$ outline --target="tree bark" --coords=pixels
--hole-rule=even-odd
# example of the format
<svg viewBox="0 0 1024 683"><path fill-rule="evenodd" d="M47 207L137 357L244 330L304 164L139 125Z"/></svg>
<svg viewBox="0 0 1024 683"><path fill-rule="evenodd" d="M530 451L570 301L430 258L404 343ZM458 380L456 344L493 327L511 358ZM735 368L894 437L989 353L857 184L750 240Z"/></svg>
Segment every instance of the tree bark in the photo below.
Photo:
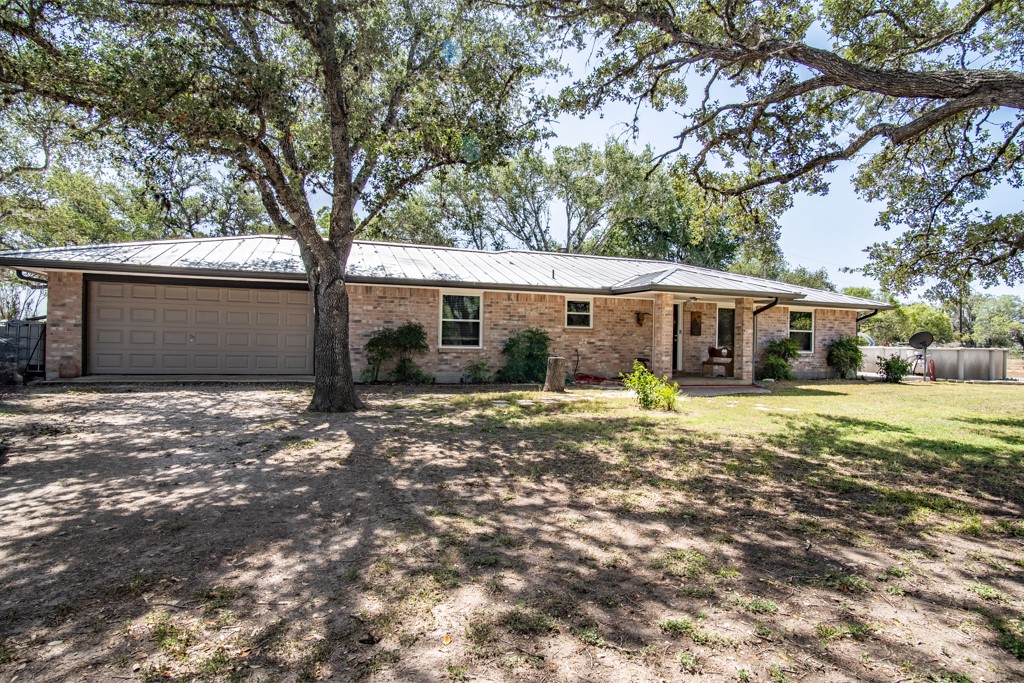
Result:
<svg viewBox="0 0 1024 683"><path fill-rule="evenodd" d="M568 362L566 358L558 357L549 357L547 363L547 370L545 383L543 389L546 392L565 392L565 387L566 374Z"/></svg>
<svg viewBox="0 0 1024 683"><path fill-rule="evenodd" d="M307 410L311 412L351 412L364 407L355 390L349 347L349 300L343 279L335 276L327 280L320 280L313 289L314 301L314 393Z"/></svg>

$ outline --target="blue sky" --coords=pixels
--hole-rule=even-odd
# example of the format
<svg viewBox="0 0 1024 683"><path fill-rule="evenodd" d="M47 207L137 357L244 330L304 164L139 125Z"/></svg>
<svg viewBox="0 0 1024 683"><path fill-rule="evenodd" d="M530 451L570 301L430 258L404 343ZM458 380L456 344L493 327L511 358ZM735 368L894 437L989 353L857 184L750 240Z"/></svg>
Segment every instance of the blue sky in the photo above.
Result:
<svg viewBox="0 0 1024 683"><path fill-rule="evenodd" d="M874 224L883 204L865 202L855 194L850 178L858 164L854 161L840 164L834 173L829 194L822 196L799 196L793 206L781 219L782 230L780 245L789 263L815 269L825 266L836 286L867 286L877 289L877 282L860 274L842 272L841 268L862 266L866 261L865 247L895 236ZM628 124L633 118L636 107L622 103L604 106L602 112L583 117L563 113L552 126L555 137L548 142L550 146L578 144L584 142L600 145L610 136L640 148L649 144L656 153L671 149L676 143L673 136L682 128L681 119L675 111L657 111L645 106L639 112L639 128L635 141ZM994 212L1021 210L1021 193L1010 188L1000 188L989 197L983 207ZM585 57L570 54L565 60L576 75L586 72ZM1024 294L1021 288L1001 286L984 291L995 294ZM559 80L553 91L572 80L568 77Z"/></svg>

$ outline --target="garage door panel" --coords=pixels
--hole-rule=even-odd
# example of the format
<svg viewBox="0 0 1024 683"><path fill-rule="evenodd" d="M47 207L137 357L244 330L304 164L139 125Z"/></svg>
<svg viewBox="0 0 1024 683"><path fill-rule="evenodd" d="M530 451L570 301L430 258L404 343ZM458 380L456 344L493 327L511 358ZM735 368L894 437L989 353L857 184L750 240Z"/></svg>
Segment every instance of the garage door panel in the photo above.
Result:
<svg viewBox="0 0 1024 683"><path fill-rule="evenodd" d="M161 334L161 341L164 346L170 346L168 347L178 346L183 347L188 345L188 333L184 330L163 330Z"/></svg>
<svg viewBox="0 0 1024 683"><path fill-rule="evenodd" d="M188 309L176 308L164 308L162 312L162 322L166 324L183 325L188 322Z"/></svg>
<svg viewBox="0 0 1024 683"><path fill-rule="evenodd" d="M312 307L308 291L202 287L127 283L92 283L89 289L89 371L101 374L312 374Z"/></svg>
<svg viewBox="0 0 1024 683"><path fill-rule="evenodd" d="M99 321L115 323L124 321L126 311L122 307L109 304L103 304L95 308L95 316Z"/></svg>
<svg viewBox="0 0 1024 683"><path fill-rule="evenodd" d="M96 332L97 341L102 344L114 346L119 346L123 343L124 335L121 330L99 329Z"/></svg>
<svg viewBox="0 0 1024 683"><path fill-rule="evenodd" d="M132 346L147 345L151 346L157 343L157 332L153 330L131 330L128 335L129 341Z"/></svg>
<svg viewBox="0 0 1024 683"><path fill-rule="evenodd" d="M194 355L194 362L196 370L200 371L209 370L219 370L221 367L221 357L217 355L199 354Z"/></svg>
<svg viewBox="0 0 1024 683"><path fill-rule="evenodd" d="M133 323L152 323L158 320L157 310L153 307L147 306L132 306L129 310L129 320Z"/></svg>
<svg viewBox="0 0 1024 683"><path fill-rule="evenodd" d="M184 354L170 354L164 353L162 359L164 368L170 370L175 370L186 371L188 368L188 355Z"/></svg>
<svg viewBox="0 0 1024 683"><path fill-rule="evenodd" d="M156 354L128 353L128 359L129 367L133 369L150 371L156 368Z"/></svg>
<svg viewBox="0 0 1024 683"><path fill-rule="evenodd" d="M277 333L269 333L261 332L256 335L256 344L257 348L268 348L266 347L275 348L281 346L281 336Z"/></svg>
<svg viewBox="0 0 1024 683"><path fill-rule="evenodd" d="M108 283L100 283L97 289L97 294L98 298L107 298L122 299L124 296L124 285Z"/></svg>
<svg viewBox="0 0 1024 683"><path fill-rule="evenodd" d="M133 285L131 288L131 296L136 299L153 299L157 298L157 287L152 285Z"/></svg>
<svg viewBox="0 0 1024 683"><path fill-rule="evenodd" d="M185 301L189 300L189 287L165 286L163 293L165 300L180 300Z"/></svg>
<svg viewBox="0 0 1024 683"><path fill-rule="evenodd" d="M206 309L197 309L195 312L195 319L196 325L219 325L224 312L222 311Z"/></svg>
<svg viewBox="0 0 1024 683"><path fill-rule="evenodd" d="M109 370L113 369L117 371L124 367L125 363L123 354L115 353L99 353L95 355L94 366L97 370Z"/></svg>
<svg viewBox="0 0 1024 683"><path fill-rule="evenodd" d="M196 301L222 301L223 289L217 288L202 287L200 288L195 288L194 297Z"/></svg>
<svg viewBox="0 0 1024 683"><path fill-rule="evenodd" d="M229 354L225 356L225 367L230 370L246 370L250 368L252 357L250 354Z"/></svg>

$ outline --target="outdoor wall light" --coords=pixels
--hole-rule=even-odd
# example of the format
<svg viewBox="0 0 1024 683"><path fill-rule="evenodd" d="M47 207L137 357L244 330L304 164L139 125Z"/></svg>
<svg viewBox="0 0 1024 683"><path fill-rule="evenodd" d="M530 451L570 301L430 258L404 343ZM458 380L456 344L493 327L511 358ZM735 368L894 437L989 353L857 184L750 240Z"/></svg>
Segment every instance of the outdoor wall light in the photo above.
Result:
<svg viewBox="0 0 1024 683"><path fill-rule="evenodd" d="M636 311L635 313L636 317L636 321L637 325L642 327L644 323L644 317L652 317L652 314L644 311Z"/></svg>

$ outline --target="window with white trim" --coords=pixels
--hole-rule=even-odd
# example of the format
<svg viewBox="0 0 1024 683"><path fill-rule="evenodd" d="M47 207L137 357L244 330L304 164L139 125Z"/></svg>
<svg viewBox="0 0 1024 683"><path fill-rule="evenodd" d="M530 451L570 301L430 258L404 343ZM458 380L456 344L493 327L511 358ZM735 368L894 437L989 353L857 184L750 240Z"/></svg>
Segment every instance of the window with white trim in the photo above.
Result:
<svg viewBox="0 0 1024 683"><path fill-rule="evenodd" d="M789 338L796 342L800 351L808 353L813 351L814 318L813 312L807 311L793 311L791 310L789 314Z"/></svg>
<svg viewBox="0 0 1024 683"><path fill-rule="evenodd" d="M566 299L566 319L565 326L573 328L592 328L592 301L580 299Z"/></svg>
<svg viewBox="0 0 1024 683"><path fill-rule="evenodd" d="M717 332L716 347L723 348L733 349L735 342L735 308L723 307L719 306L717 310L718 315L717 326Z"/></svg>
<svg viewBox="0 0 1024 683"><path fill-rule="evenodd" d="M445 347L478 347L482 345L481 306L482 298L478 295L443 295L441 306L441 337L440 346Z"/></svg>

